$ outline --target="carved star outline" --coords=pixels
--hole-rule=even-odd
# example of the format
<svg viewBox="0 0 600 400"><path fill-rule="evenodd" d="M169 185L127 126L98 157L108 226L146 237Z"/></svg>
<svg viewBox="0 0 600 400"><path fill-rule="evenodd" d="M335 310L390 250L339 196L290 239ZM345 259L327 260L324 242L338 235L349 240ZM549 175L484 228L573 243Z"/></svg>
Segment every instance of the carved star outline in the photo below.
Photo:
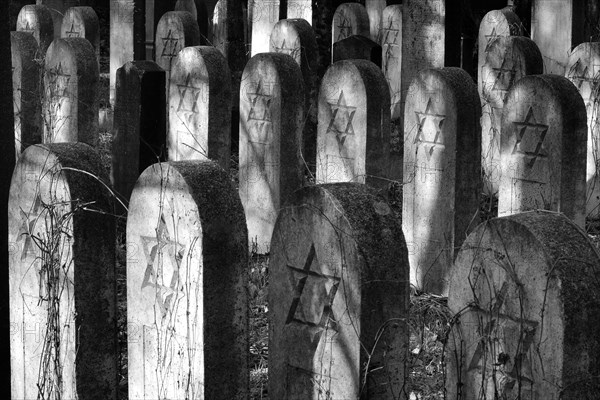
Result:
<svg viewBox="0 0 600 400"><path fill-rule="evenodd" d="M533 111L533 107L530 106L524 122L513 122L513 124L517 130L516 135L518 136L512 154L519 153L531 158L527 165L532 168L538 158L547 158L547 152L543 144L544 140L550 126L537 123ZM523 141L532 135L538 135L538 141L534 150L526 149Z"/></svg>
<svg viewBox="0 0 600 400"><path fill-rule="evenodd" d="M501 66L498 68L493 68L493 70L496 74L496 78L493 85L492 90L498 91L502 93L502 98L504 99L508 91L512 86L514 82L516 75L516 71L513 66L511 69L507 65L509 62L507 58L505 57L502 62ZM507 75L508 77L508 83L505 83Z"/></svg>
<svg viewBox="0 0 600 400"><path fill-rule="evenodd" d="M341 15L340 18L340 25L338 25L338 35L336 40L339 41L348 37L352 35L352 28L351 24L349 20L345 15Z"/></svg>
<svg viewBox="0 0 600 400"><path fill-rule="evenodd" d="M20 215L22 223L19 229L17 241L24 241L23 248L21 254L21 261L25 260L30 252L34 252L32 236L43 204L39 192L38 192L35 197L31 210L28 213L21 209L20 211Z"/></svg>
<svg viewBox="0 0 600 400"><path fill-rule="evenodd" d="M173 36L173 32L170 28L167 35L165 38L162 38L163 44L163 48L161 54L162 57L167 57L172 58L177 55L177 49L179 42L179 38Z"/></svg>
<svg viewBox="0 0 600 400"><path fill-rule="evenodd" d="M340 146L345 144L346 136L352 136L355 134L352 123L357 107L348 106L344 96L344 93L342 89L336 102L328 102L331 109L332 115L326 133L333 132L336 134L336 138ZM339 117L343 127L341 130L337 123Z"/></svg>
<svg viewBox="0 0 600 400"><path fill-rule="evenodd" d="M65 32L69 38L74 37L80 37L80 32L76 30L75 31L74 23L71 23L71 25L70 30Z"/></svg>
<svg viewBox="0 0 600 400"><path fill-rule="evenodd" d="M262 80L259 80L255 92L247 92L247 98L251 105L251 108L248 114L247 121L255 120L256 121L261 121L267 123L271 123L271 104L274 97L264 90Z"/></svg>
<svg viewBox="0 0 600 400"><path fill-rule="evenodd" d="M427 102L424 112L415 111L418 127L417 135L414 140L413 144L423 144L425 148L425 153L429 161L436 147L444 147L442 140L441 142L443 125L446 117L445 115L434 113L432 98L430 97ZM429 120L435 128L435 133L432 140L431 138L431 132L426 133L424 130L425 125Z"/></svg>

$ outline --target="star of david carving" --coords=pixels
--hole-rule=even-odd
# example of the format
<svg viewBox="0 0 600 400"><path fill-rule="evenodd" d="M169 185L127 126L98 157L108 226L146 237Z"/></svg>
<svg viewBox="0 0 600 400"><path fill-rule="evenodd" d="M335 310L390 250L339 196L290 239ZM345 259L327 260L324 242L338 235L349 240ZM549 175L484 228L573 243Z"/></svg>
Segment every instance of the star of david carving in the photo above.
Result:
<svg viewBox="0 0 600 400"><path fill-rule="evenodd" d="M396 28L393 28L393 22L392 18L388 18L388 27L381 28L382 33L381 36L381 41L382 45L386 44L390 46L399 46L397 40L400 30ZM390 40L390 36L393 38Z"/></svg>
<svg viewBox="0 0 600 400"><path fill-rule="evenodd" d="M80 37L80 32L75 28L74 23L72 23L69 31L66 31L66 33L67 37L71 38L72 37Z"/></svg>
<svg viewBox="0 0 600 400"><path fill-rule="evenodd" d="M493 28L490 34L486 35L485 34L485 38L487 39L486 47L485 48L485 52L488 52L493 42L498 36L496 31L496 27L493 27Z"/></svg>
<svg viewBox="0 0 600 400"><path fill-rule="evenodd" d="M247 121L251 121L252 120L267 123L271 123L271 103L274 97L264 90L262 80L260 80L254 92L248 92L247 95L248 100L251 104L251 108L248 114Z"/></svg>
<svg viewBox="0 0 600 400"><path fill-rule="evenodd" d="M442 130L446 115L434 113L432 100L431 96L428 100L425 110L423 112L415 111L418 127L417 133L413 144L423 145L427 159L429 160L437 147L441 148L445 147L442 141Z"/></svg>
<svg viewBox="0 0 600 400"><path fill-rule="evenodd" d="M164 214L161 213L160 220L156 229L156 236L142 236L141 238L144 252L147 264L141 287L143 289L148 287L156 289L156 301L162 314L163 319L169 313L173 302L177 299L179 292L178 286L179 282L179 272L185 249L185 247L176 241L171 239L165 220ZM164 276L169 273L171 276Z"/></svg>
<svg viewBox="0 0 600 400"><path fill-rule="evenodd" d="M331 109L331 119L327 129L326 133L334 132L339 145L344 145L347 136L354 136L354 131L352 123L357 107L348 106L344 97L344 93L342 89L336 103L328 102Z"/></svg>
<svg viewBox="0 0 600 400"><path fill-rule="evenodd" d="M42 203L39 192L37 193L30 211L26 212L21 209L20 211L20 215L22 223L18 233L17 242L24 241L20 259L22 261L26 259L30 253L35 253L35 250L33 246L32 234L34 233L36 223L40 213L40 209L42 208Z"/></svg>
<svg viewBox="0 0 600 400"><path fill-rule="evenodd" d="M289 55L295 59L296 59L298 54L300 50L300 46L297 40L295 42L291 47L286 46L286 41L284 38L280 46L275 46L275 49L277 53L281 53Z"/></svg>
<svg viewBox="0 0 600 400"><path fill-rule="evenodd" d="M336 40L339 41L348 37L352 35L352 27L348 18L343 15L341 16L340 17L340 23L338 26L338 35Z"/></svg>
<svg viewBox="0 0 600 400"><path fill-rule="evenodd" d="M179 94L179 101L177 109L177 112L183 112L198 113L198 105L197 103L202 90L192 86L191 81L191 76L192 75L188 74L184 84L178 84L177 86Z"/></svg>
<svg viewBox="0 0 600 400"><path fill-rule="evenodd" d="M29 19L27 19L26 22L25 26L21 31L34 34L34 29L31 27Z"/></svg>
<svg viewBox="0 0 600 400"><path fill-rule="evenodd" d="M170 28L166 37L162 38L163 44L163 48L161 53L161 57L165 57L172 58L176 56L178 52L179 39L178 37L174 37L173 33Z"/></svg>
<svg viewBox="0 0 600 400"><path fill-rule="evenodd" d="M592 65L591 72L589 66L583 66L584 64L580 58L571 68L569 72L570 79L575 83L586 103L588 104L600 80L594 71L600 71L600 65Z"/></svg>
<svg viewBox="0 0 600 400"><path fill-rule="evenodd" d="M528 165L529 167L533 167L538 157L539 158L546 158L548 154L543 145L549 126L547 125L537 123L533 111L533 107L530 106L524 122L513 122L513 124L517 130L516 135L517 136L515 146L512 153L517 153L522 154L530 158Z"/></svg>
<svg viewBox="0 0 600 400"><path fill-rule="evenodd" d="M332 329L337 332L337 324L334 317L332 308L333 302L339 286L341 278L336 276L325 274L314 270L313 265L318 265L315 247L313 242L309 250L304 266L300 268L290 265L286 265L290 273L290 280L294 288L293 299L285 324L295 323L307 326L312 329L313 327L311 341L319 340L322 332L327 329ZM303 303L303 294L309 286L317 286L317 291L320 296L316 299L313 297L308 300L313 301L317 301L318 309L322 310L321 315L308 316Z"/></svg>
<svg viewBox="0 0 600 400"><path fill-rule="evenodd" d="M60 107L60 103L58 100L69 97L69 93L68 91L71 75L63 72L62 62L59 62L55 69L50 69L48 72L50 76L50 84L51 96Z"/></svg>
<svg viewBox="0 0 600 400"><path fill-rule="evenodd" d="M495 90L501 93L503 99L505 99L508 91L512 86L514 82L516 75L516 70L512 67L508 67L509 62L505 56L502 62L501 66L498 68L493 68L494 73L495 71L496 76L492 90Z"/></svg>

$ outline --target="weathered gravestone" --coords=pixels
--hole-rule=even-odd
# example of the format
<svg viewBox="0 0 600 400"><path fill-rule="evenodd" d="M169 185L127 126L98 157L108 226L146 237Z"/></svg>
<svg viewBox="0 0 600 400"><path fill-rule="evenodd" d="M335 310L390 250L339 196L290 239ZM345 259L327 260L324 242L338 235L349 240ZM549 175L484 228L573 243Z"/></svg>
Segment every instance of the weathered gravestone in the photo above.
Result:
<svg viewBox="0 0 600 400"><path fill-rule="evenodd" d="M484 63L481 67L479 73L481 77L480 95L482 104L482 116L481 120L482 132L482 150L483 188L486 193L490 195L497 194L499 190L501 165L500 164L500 147L502 112L507 94L513 84L526 75L539 74L543 73L543 62L541 54L535 42L527 38L518 36L498 37L490 44Z"/></svg>
<svg viewBox="0 0 600 400"><path fill-rule="evenodd" d="M378 41L381 46L382 52L382 68L390 89L391 101L391 117L392 121L401 118L402 111L400 107L401 75L402 43L402 5L399 4L386 7L383 12L382 22L379 31ZM401 133L402 128L398 129Z"/></svg>
<svg viewBox="0 0 600 400"><path fill-rule="evenodd" d="M514 85L507 95L502 119L501 152L500 162L502 166L498 206L498 216L504 216L535 209L542 209L562 212L580 226L584 227L585 217L587 130L585 105L576 87L566 78L555 75L532 75L524 77Z"/></svg>
<svg viewBox="0 0 600 400"><path fill-rule="evenodd" d="M152 61L136 61L127 63L117 70L116 99L115 104L111 163L112 161L111 178L115 191L128 201L138 177L146 168L155 163L166 159L166 130L165 87L165 71Z"/></svg>
<svg viewBox="0 0 600 400"><path fill-rule="evenodd" d="M36 5L43 5L47 7L51 12L54 28L54 38L58 38L62 36L61 35L62 19L66 10L70 7L78 6L79 0L36 0Z"/></svg>
<svg viewBox="0 0 600 400"><path fill-rule="evenodd" d="M389 151L389 90L382 72L375 64L365 60L343 60L329 67L322 81L319 96L319 107L317 143L317 160L316 183L351 182L366 183L372 186L381 187L387 186Z"/></svg>
<svg viewBox="0 0 600 400"><path fill-rule="evenodd" d="M273 28L279 19L280 0L249 0L249 10L252 27L251 56L269 51L269 39Z"/></svg>
<svg viewBox="0 0 600 400"><path fill-rule="evenodd" d="M312 9L312 0L287 0L287 12L286 19L302 19L308 22L309 25L312 25L313 14Z"/></svg>
<svg viewBox="0 0 600 400"><path fill-rule="evenodd" d="M200 45L200 38L199 27L193 16L189 12L181 11L171 11L164 14L161 18L156 29L156 45L155 60L158 65L166 71L167 85L170 79L170 73L174 59L181 50L186 47Z"/></svg>
<svg viewBox="0 0 600 400"><path fill-rule="evenodd" d="M480 125L481 108L476 86L468 74L462 69L450 68L422 70L412 82L406 104L404 122L405 141L404 146L404 174L402 219L403 228L410 251L411 283L425 292L446 294L448 271L455 257L455 252L470 230L472 221L477 218L481 188L480 163L481 156Z"/></svg>
<svg viewBox="0 0 600 400"><path fill-rule="evenodd" d="M381 46L369 38L359 35L352 35L333 44L332 59L334 63L338 61L349 59L362 59L370 61L381 68L382 64L382 51Z"/></svg>
<svg viewBox="0 0 600 400"><path fill-rule="evenodd" d="M40 68L35 59L39 56L39 49L36 39L30 33L22 32L11 32L12 76L14 123L15 153L17 159L27 146L41 142L42 133L40 79Z"/></svg>
<svg viewBox="0 0 600 400"><path fill-rule="evenodd" d="M85 38L60 38L54 40L48 49L45 60L43 84L44 88L43 113L44 134L43 139L44 143L59 142L84 142L94 146L98 143L98 82L99 78L98 69L98 64L93 47Z"/></svg>
<svg viewBox="0 0 600 400"><path fill-rule="evenodd" d="M211 159L217 161L222 168L228 170L231 144L231 110L232 96L230 72L225 58L219 50L211 46L185 47L175 59L171 71L169 101L169 129L167 137L168 159L172 161L199 159Z"/></svg>
<svg viewBox="0 0 600 400"><path fill-rule="evenodd" d="M365 37L370 37L370 32L369 17L364 5L357 3L343 3L337 7L333 17L332 26L332 49L335 42L339 41L353 35L361 35Z"/></svg>
<svg viewBox="0 0 600 400"><path fill-rule="evenodd" d="M353 183L341 183L306 187L296 192L280 213L273 236L269 266L270 275L269 308L269 398L297 400L312 399L357 399L361 397L372 399L398 399L407 397L404 387L407 372L405 368L408 338L407 324L409 288L407 251L400 223L387 203L371 189L364 185Z"/></svg>
<svg viewBox="0 0 600 400"><path fill-rule="evenodd" d="M11 184L9 204L9 241L13 248L9 265L10 303L11 325L14 331L10 338L11 348L11 373L12 399L76 399L117 399L117 347L115 269L115 227L112 198L99 179L106 179L99 155L88 145L81 143L61 143L46 145L34 145L27 148L20 158L14 171Z"/></svg>
<svg viewBox="0 0 600 400"><path fill-rule="evenodd" d="M586 176L587 189L586 194L586 216L598 216L600 212L600 179L598 172L600 165L600 120L598 114L600 112L598 91L600 79L600 42L585 42L576 47L570 55L566 71L566 77L575 84L584 100L586 107L588 134L587 139L587 153Z"/></svg>
<svg viewBox="0 0 600 400"><path fill-rule="evenodd" d="M127 226L127 281L129 398L134 399L192 399L238 400L247 399L249 390L248 355L248 279L247 264L248 260L247 233L242 206L226 172L211 161L182 161L152 165L142 173L131 196Z"/></svg>
<svg viewBox="0 0 600 400"><path fill-rule="evenodd" d="M63 17L61 29L61 37L66 38L79 37L87 39L91 43L94 48L97 58L99 58L100 48L100 43L99 20L96 13L92 7L72 7L67 9Z"/></svg>
<svg viewBox="0 0 600 400"><path fill-rule="evenodd" d="M50 10L46 6L40 5L25 5L20 11L17 18L17 23L16 30L29 33L33 35L38 43L39 47L39 53L37 58L43 58L49 46L54 38L54 27Z"/></svg>
<svg viewBox="0 0 600 400"><path fill-rule="evenodd" d="M370 38L375 41L378 39L379 34L382 27L381 24L383 20L383 13L386 6L386 0L365 0L365 8L368 14L369 19L370 31Z"/></svg>
<svg viewBox="0 0 600 400"><path fill-rule="evenodd" d="M479 226L466 240L459 253L451 274L448 304L456 319L446 346L447 373L446 386L448 398L459 398L468 400L487 399L595 399L600 389L598 376L600 372L600 293L595 283L600 272L600 255L585 233L563 215L549 212L528 212L507 217L494 219Z"/></svg>
<svg viewBox="0 0 600 400"><path fill-rule="evenodd" d="M177 0L176 5L175 3L174 11L186 11L190 13L198 23L202 44L207 43L208 39L209 31L209 18L207 9L207 5L205 0Z"/></svg>
<svg viewBox="0 0 600 400"><path fill-rule="evenodd" d="M249 234L250 245L254 244L260 253L268 252L274 225L281 205L294 191L301 187L304 168L300 157L304 116L304 88L300 66L288 55L275 53L263 53L251 58L243 72L240 96L239 149L239 193L245 212Z"/></svg>

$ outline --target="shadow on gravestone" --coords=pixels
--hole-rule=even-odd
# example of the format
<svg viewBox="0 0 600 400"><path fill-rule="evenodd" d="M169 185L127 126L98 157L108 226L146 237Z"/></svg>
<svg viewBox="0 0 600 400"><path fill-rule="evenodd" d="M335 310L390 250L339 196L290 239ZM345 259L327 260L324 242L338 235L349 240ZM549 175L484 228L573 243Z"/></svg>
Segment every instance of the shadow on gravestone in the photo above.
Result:
<svg viewBox="0 0 600 400"><path fill-rule="evenodd" d="M26 5L20 10L17 20L16 30L33 34L39 45L39 54L37 58L42 58L45 56L47 49L53 40L54 38L54 29L51 12L46 6L40 5Z"/></svg>
<svg viewBox="0 0 600 400"><path fill-rule="evenodd" d="M204 45L208 43L211 38L209 36L210 29L209 14L207 10L207 3L203 0L177 0L177 3L175 4L174 11L186 11L192 14L197 22L201 39L201 44Z"/></svg>
<svg viewBox="0 0 600 400"><path fill-rule="evenodd" d="M446 368L446 389L448 398L477 399L595 399L600 391L600 341L600 293L598 289L598 277L600 273L600 255L588 235L562 214L550 212L528 212L507 217L493 219L482 224L466 239L459 253L451 275L448 304L455 317L445 350Z"/></svg>
<svg viewBox="0 0 600 400"><path fill-rule="evenodd" d="M62 22L61 29L61 37L66 38L79 37L87 39L92 45L95 51L96 57L99 60L100 48L100 43L99 22L97 14L92 7L71 7L65 11Z"/></svg>
<svg viewBox="0 0 600 400"><path fill-rule="evenodd" d="M335 42L339 41L353 35L360 35L366 37L370 37L370 28L369 17L367 11L363 5L358 3L344 3L339 5L335 11L331 27L331 38L332 36L331 48L333 48Z"/></svg>
<svg viewBox="0 0 600 400"><path fill-rule="evenodd" d="M269 397L275 399L398 399L408 396L405 390L408 335L407 319L409 297L407 253L400 222L384 199L366 185L351 183L339 183L306 187L296 192L280 212L273 235L270 260L269 315Z"/></svg>
<svg viewBox="0 0 600 400"><path fill-rule="evenodd" d="M332 58L334 63L341 60L350 59L362 59L370 61L381 68L382 66L382 50L381 46L369 38L359 35L353 35L338 41L333 44Z"/></svg>
<svg viewBox="0 0 600 400"><path fill-rule="evenodd" d="M9 205L9 243L14 246L9 265L11 322L16 330L11 337L12 398L116 399L117 377L117 340L115 274L115 224L112 199L105 184L106 177L99 155L88 145L81 143L60 143L56 144L29 146L19 159L12 178Z"/></svg>

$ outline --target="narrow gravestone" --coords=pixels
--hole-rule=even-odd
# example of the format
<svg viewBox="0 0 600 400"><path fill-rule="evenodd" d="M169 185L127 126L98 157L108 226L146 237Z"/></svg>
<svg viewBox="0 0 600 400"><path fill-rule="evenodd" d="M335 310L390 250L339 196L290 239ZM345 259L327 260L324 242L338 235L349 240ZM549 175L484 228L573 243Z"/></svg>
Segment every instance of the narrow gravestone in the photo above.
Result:
<svg viewBox="0 0 600 400"><path fill-rule="evenodd" d="M225 58L219 50L211 46L194 46L184 48L175 59L171 71L169 102L169 129L167 137L168 158L170 161L211 159L217 161L222 168L228 170L231 144L231 116L232 94L230 72Z"/></svg>
<svg viewBox="0 0 600 400"><path fill-rule="evenodd" d="M480 94L482 105L482 116L481 120L482 132L482 152L483 186L484 192L490 195L497 195L499 190L501 169L500 160L500 145L502 112L507 94L513 84L526 75L541 74L543 70L543 62L541 54L536 44L531 39L519 36L508 36L495 39L488 49L485 61L480 70L481 81Z"/></svg>
<svg viewBox="0 0 600 400"><path fill-rule="evenodd" d="M248 260L247 233L242 206L226 172L211 161L183 161L152 165L142 173L132 194L127 224L128 383L130 399L191 399L240 400L248 398L249 389L248 352Z"/></svg>
<svg viewBox="0 0 600 400"><path fill-rule="evenodd" d="M566 78L555 75L532 75L524 77L514 85L507 95L502 120L501 149L500 147L502 169L498 205L498 216L504 216L534 209L541 209L562 212L580 226L584 227L585 217L587 130L585 105L576 87Z"/></svg>
<svg viewBox="0 0 600 400"><path fill-rule="evenodd" d="M84 142L94 146L98 143L98 121L99 109L97 96L99 76L98 71L98 64L93 47L85 38L60 38L54 40L48 49L45 60L44 71L44 90L43 113L44 134L43 139L44 143L61 142Z"/></svg>
<svg viewBox="0 0 600 400"><path fill-rule="evenodd" d="M386 0L365 0L365 8L368 14L369 19L370 31L370 38L376 42L381 28L381 24L383 19L383 12L386 7Z"/></svg>
<svg viewBox="0 0 600 400"><path fill-rule="evenodd" d="M349 59L362 59L370 61L381 68L382 64L382 50L380 45L369 38L359 35L352 35L333 44L332 58L334 63L338 61Z"/></svg>
<svg viewBox="0 0 600 400"><path fill-rule="evenodd" d="M242 3L232 0L218 0L215 6L212 21L212 45L220 50L226 58L231 71L240 74L246 63L247 57L247 53L245 36L246 20L243 16Z"/></svg>
<svg viewBox="0 0 600 400"><path fill-rule="evenodd" d="M207 8L207 4L205 0L177 0L176 5L175 3L174 11L186 11L190 13L196 20L198 25L201 38L201 43L207 43L208 39L209 29L209 20Z"/></svg>
<svg viewBox="0 0 600 400"><path fill-rule="evenodd" d="M116 192L120 194L125 200L129 200L133 188L138 177L146 168L155 163L166 159L166 121L165 96L165 71L152 61L136 61L127 63L117 70L116 97L114 112L114 118L111 160L112 164L111 175L111 181Z"/></svg>
<svg viewBox="0 0 600 400"><path fill-rule="evenodd" d="M465 241L452 271L448 304L451 311L456 314L456 322L449 336L445 359L448 360L446 386L448 398L477 399L594 399L600 387L599 374L600 294L595 283L600 270L600 255L585 233L563 215L549 212L528 212L507 217L494 219L479 226Z"/></svg>
<svg viewBox="0 0 600 400"><path fill-rule="evenodd" d="M584 100L586 108L588 132L587 141L587 154L586 177L587 188L586 193L586 216L600 216L600 178L598 169L600 165L600 124L598 103L600 99L598 95L598 84L600 80L600 43L594 42L587 42L581 44L574 49L570 55L566 71L566 77L575 84Z"/></svg>
<svg viewBox="0 0 600 400"><path fill-rule="evenodd" d="M20 11L17 18L17 23L16 30L33 34L39 45L39 53L38 58L42 58L46 53L47 49L53 40L54 38L54 29L51 12L46 6L40 5L25 5Z"/></svg>
<svg viewBox="0 0 600 400"><path fill-rule="evenodd" d="M81 143L62 143L46 145L34 145L27 148L20 158L14 171L11 184L9 204L9 242L13 247L9 267L10 303L10 320L14 331L10 338L11 346L12 399L48 398L79 399L117 399L117 345L115 271L115 225L111 195L101 182L105 173L99 155L88 145Z"/></svg>
<svg viewBox="0 0 600 400"><path fill-rule="evenodd" d="M455 257L455 249L459 247L471 228L472 221L477 219L481 186L480 102L475 83L463 69L449 68L422 70L411 84L406 103L404 122L405 141L404 146L404 174L402 219L403 228L410 251L411 283L421 290L431 293L446 294L448 271Z"/></svg>
<svg viewBox="0 0 600 400"><path fill-rule="evenodd" d="M330 66L322 79L319 97L319 107L317 145L316 183L352 182L365 183L377 187L387 186L389 151L389 90L382 72L376 65L366 60L343 60Z"/></svg>
<svg viewBox="0 0 600 400"><path fill-rule="evenodd" d="M368 13L363 5L358 3L343 3L337 7L333 17L332 28L332 49L335 42L339 41L353 35L361 35L365 37L370 37L370 26Z"/></svg>
<svg viewBox="0 0 600 400"><path fill-rule="evenodd" d="M97 58L99 58L100 50L100 41L99 20L96 13L92 7L72 7L67 9L63 17L61 31L61 37L66 38L80 37L88 40L94 48Z"/></svg>
<svg viewBox="0 0 600 400"><path fill-rule="evenodd" d="M286 19L302 19L306 21L311 25L312 25L313 14L312 9L312 0L287 0L287 12Z"/></svg>
<svg viewBox="0 0 600 400"><path fill-rule="evenodd" d="M40 77L40 67L35 59L38 55L39 49L36 39L30 33L22 32L11 32L12 76L14 123L15 153L17 159L25 148L32 144L40 143L42 135Z"/></svg>
<svg viewBox="0 0 600 400"><path fill-rule="evenodd" d="M305 187L297 192L280 213L273 236L269 266L270 275L269 306L269 397L276 399L304 400L308 398L347 399L396 399L408 397L405 390L408 331L406 323L409 297L407 251L400 223L387 203L371 189L364 185L353 183L341 183Z"/></svg>
<svg viewBox="0 0 600 400"><path fill-rule="evenodd" d="M288 55L275 53L263 53L251 58L243 72L240 96L239 145L239 193L245 212L248 227L250 244L256 246L256 250L260 253L268 252L274 225L281 205L295 190L301 187L304 168L300 157L304 116L304 88L300 66Z"/></svg>
<svg viewBox="0 0 600 400"><path fill-rule="evenodd" d="M249 6L251 15L252 27L251 56L269 51L269 40L272 29L279 19L280 0L249 0Z"/></svg>

